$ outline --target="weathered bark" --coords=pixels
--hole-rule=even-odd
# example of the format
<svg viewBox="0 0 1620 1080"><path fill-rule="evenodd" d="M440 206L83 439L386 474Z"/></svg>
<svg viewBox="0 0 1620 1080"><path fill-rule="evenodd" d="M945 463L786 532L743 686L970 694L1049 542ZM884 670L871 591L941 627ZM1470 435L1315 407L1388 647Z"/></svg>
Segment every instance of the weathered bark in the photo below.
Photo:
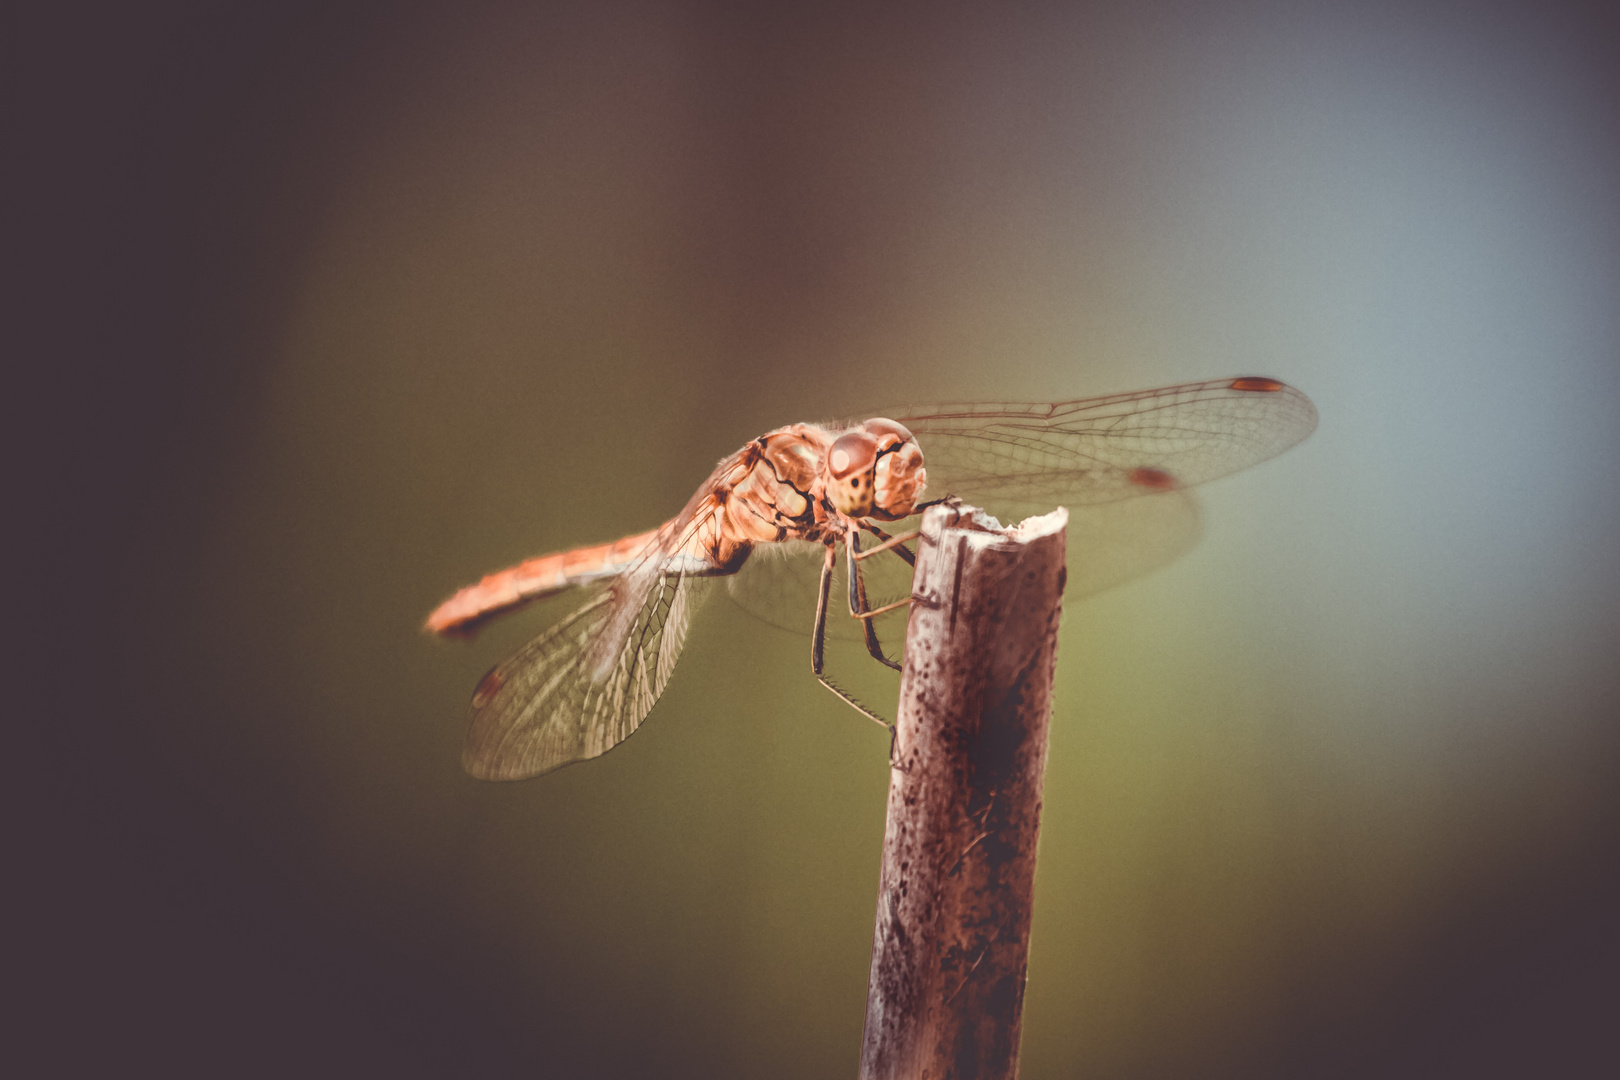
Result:
<svg viewBox="0 0 1620 1080"><path fill-rule="evenodd" d="M1064 582L1066 511L1060 509L1010 530L992 530L975 509L939 506L925 513L918 548L888 808L860 1076L865 1080L993 1080L1016 1077L1053 668Z"/></svg>

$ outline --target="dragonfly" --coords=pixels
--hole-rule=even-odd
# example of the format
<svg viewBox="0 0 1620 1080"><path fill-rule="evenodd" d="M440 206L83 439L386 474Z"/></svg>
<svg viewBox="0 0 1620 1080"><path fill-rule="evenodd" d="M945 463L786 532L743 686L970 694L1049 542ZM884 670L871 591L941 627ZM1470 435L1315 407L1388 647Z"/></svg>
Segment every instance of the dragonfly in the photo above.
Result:
<svg viewBox="0 0 1620 1080"><path fill-rule="evenodd" d="M1302 440L1316 427L1316 409L1303 393L1272 377L1242 376L1062 402L908 406L848 424L795 423L767 432L721 461L677 515L652 530L609 542L531 558L461 589L430 613L424 629L444 637L470 637L490 620L546 597L581 589L586 601L483 676L472 694L462 765L475 777L496 780L526 779L604 753L636 731L667 686L706 584L725 577L739 582L751 556L774 550L789 555L781 563L818 567L811 637L811 672L821 683L871 720L893 727L833 682L826 670L826 642L835 568L842 554L850 614L871 657L893 669L875 623L911 599L873 604L867 586L879 557L909 581L915 533L894 525L949 497L1001 514L1112 504L1142 496L1166 496L1265 461ZM780 605L765 604L774 622Z"/></svg>

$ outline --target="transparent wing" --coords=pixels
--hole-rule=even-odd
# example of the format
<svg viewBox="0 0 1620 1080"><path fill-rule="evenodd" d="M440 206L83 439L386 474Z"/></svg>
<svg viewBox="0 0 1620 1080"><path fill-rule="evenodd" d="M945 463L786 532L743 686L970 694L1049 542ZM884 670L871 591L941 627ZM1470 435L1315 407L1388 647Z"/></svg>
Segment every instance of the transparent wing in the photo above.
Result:
<svg viewBox="0 0 1620 1080"><path fill-rule="evenodd" d="M660 552L606 585L599 585L584 605L486 674L474 693L463 757L464 768L475 777L496 780L523 779L602 754L635 731L664 690L678 658L690 620L709 579L697 568L672 565Z"/></svg>
<svg viewBox="0 0 1620 1080"><path fill-rule="evenodd" d="M740 607L768 624L807 635L812 630L818 597L819 580L824 550L821 544L803 542L760 544L746 563L727 583L727 596ZM897 555L881 553L862 562L862 573L870 606L879 607L910 595L912 568ZM847 561L841 554L836 567L831 588L827 634L832 639L861 642L864 634L859 621L848 617ZM885 642L903 637L906 613L899 611L878 617L877 627ZM865 547L877 543L875 538L863 537Z"/></svg>
<svg viewBox="0 0 1620 1080"><path fill-rule="evenodd" d="M1262 462L1304 439L1316 427L1316 410L1305 394L1274 379L1245 376L1065 402L911 406L885 413L913 430L923 451L928 477L926 497L957 496L1009 522L1064 504L1072 509L1201 484Z"/></svg>
<svg viewBox="0 0 1620 1080"><path fill-rule="evenodd" d="M1073 599L1089 596L1146 575L1169 564L1191 549L1202 536L1203 520L1197 501L1190 491L1170 490L1138 498L1072 509L1067 534L1068 576L1064 594Z"/></svg>

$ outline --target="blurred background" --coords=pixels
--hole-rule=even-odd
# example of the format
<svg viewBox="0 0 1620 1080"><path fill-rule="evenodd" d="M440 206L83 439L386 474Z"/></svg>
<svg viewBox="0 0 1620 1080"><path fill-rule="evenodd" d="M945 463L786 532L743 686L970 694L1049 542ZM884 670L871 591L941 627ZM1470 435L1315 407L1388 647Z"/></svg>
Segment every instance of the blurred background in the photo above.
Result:
<svg viewBox="0 0 1620 1080"><path fill-rule="evenodd" d="M1620 935L1620 709L1620 430L1620 119L1615 28L1596 4L1237 3L772 7L723 3L212 5L22 11L14 27L20 280L12 440L27 642L12 648L18 955L35 1048L64 1076L151 1061L172 1075L852 1076L858 1059L887 779L884 737L810 678L806 640L712 600L666 695L639 734L607 756L530 783L483 785L459 771L460 717L477 676L565 609L554 603L505 620L470 645L426 640L419 623L453 589L527 556L646 529L677 511L716 460L767 428L916 399L1061 399L1227 375L1272 374L1312 395L1321 428L1286 456L1201 490L1205 539L1168 569L1066 606L1022 1046L1025 1077L1612 1076Z"/></svg>

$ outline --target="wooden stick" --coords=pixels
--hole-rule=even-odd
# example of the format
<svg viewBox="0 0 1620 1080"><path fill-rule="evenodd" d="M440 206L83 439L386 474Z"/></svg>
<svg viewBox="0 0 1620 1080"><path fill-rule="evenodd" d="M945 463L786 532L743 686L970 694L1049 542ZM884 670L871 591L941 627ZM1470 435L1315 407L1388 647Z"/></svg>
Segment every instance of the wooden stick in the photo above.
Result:
<svg viewBox="0 0 1620 1080"><path fill-rule="evenodd" d="M914 581L884 845L860 1076L865 1080L916 1080L923 1077L992 1080L1016 1077L1052 679L1065 573L1065 509L1002 531L972 507L931 507L923 517Z"/></svg>

